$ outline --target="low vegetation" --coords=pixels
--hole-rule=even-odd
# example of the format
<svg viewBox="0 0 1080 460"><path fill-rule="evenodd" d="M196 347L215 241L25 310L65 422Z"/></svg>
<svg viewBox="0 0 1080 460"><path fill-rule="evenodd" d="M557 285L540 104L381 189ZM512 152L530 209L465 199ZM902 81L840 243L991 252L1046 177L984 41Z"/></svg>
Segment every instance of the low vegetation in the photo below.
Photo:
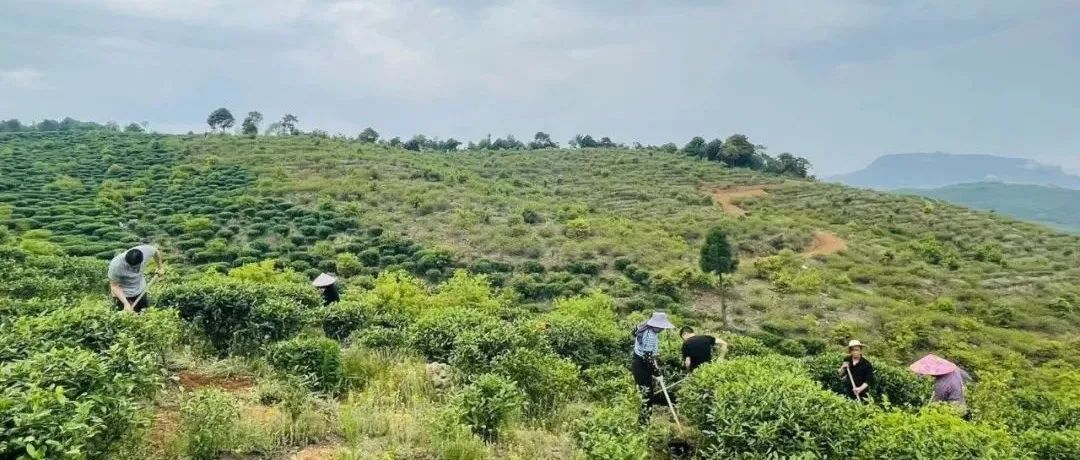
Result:
<svg viewBox="0 0 1080 460"><path fill-rule="evenodd" d="M1080 295L1078 237L940 203L771 175L664 148L411 151L376 142L316 136L185 136L64 131L0 136L0 458L286 458L297 453L344 458L667 458L684 453L671 446L692 445L695 458L845 457L860 458L1075 458L1080 450L1080 362L1077 358ZM654 308L730 342L728 360L703 366L676 390L684 428L659 409L648 426L637 425L637 395L625 366L632 327ZM153 290L154 309L137 316L113 311L104 296L105 258L141 240L162 247L175 270ZM927 384L902 366L931 350L960 363L976 377L968 392L971 421L944 407L926 406ZM865 406L839 397L835 349L852 337L866 342L881 382ZM742 263L701 271L701 249L713 228L719 228ZM763 187L768 194L738 200L743 217L730 216L712 202L711 190L737 186ZM326 307L307 281L321 270L339 274L343 301ZM682 378L677 337L664 334L661 360L671 382ZM807 255L819 231L844 239L846 250ZM722 292L731 318L726 331L719 305Z"/></svg>

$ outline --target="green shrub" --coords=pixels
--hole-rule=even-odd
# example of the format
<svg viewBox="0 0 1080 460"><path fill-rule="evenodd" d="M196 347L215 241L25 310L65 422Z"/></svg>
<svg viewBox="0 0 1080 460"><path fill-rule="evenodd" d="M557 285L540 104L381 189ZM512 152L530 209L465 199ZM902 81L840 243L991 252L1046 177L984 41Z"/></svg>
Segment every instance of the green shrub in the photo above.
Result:
<svg viewBox="0 0 1080 460"><path fill-rule="evenodd" d="M380 326L372 326L356 330L353 334L349 336L348 343L367 348L374 349L399 349L408 345L409 337L408 332L402 329Z"/></svg>
<svg viewBox="0 0 1080 460"><path fill-rule="evenodd" d="M490 441L496 440L501 432L514 418L518 413L523 402L523 397L520 391L513 382L501 376L490 374L486 374L478 377L454 396L452 404L460 422L468 427L476 434Z"/></svg>
<svg viewBox="0 0 1080 460"><path fill-rule="evenodd" d="M905 458L953 458L1012 459L1017 457L1017 453L1007 433L984 426L963 421L950 408L937 406L925 409L918 414L911 414L900 412L889 412L877 414L870 420L856 455L859 459Z"/></svg>
<svg viewBox="0 0 1080 460"><path fill-rule="evenodd" d="M342 374L341 353L340 347L336 341L326 338L311 338L300 337L276 344L271 349L268 356L268 360L275 368L308 378L310 386L314 389L325 391L335 391L340 383Z"/></svg>
<svg viewBox="0 0 1080 460"><path fill-rule="evenodd" d="M463 309L439 309L426 312L409 328L410 345L431 361L448 363L455 348L455 342L458 336L471 329L481 329L490 327L498 321L477 311Z"/></svg>
<svg viewBox="0 0 1080 460"><path fill-rule="evenodd" d="M586 417L576 420L573 424L573 437L575 445L582 451L583 458L591 460L641 460L647 457L646 433L638 423L637 418L638 408L633 404L624 404L613 407L600 407Z"/></svg>
<svg viewBox="0 0 1080 460"><path fill-rule="evenodd" d="M160 307L177 309L182 317L204 330L215 349L223 355L229 352L250 353L269 340L290 336L302 322L282 322L283 318L300 318L305 310L315 308L323 304L317 292L308 286L299 284L267 284L214 276L203 279L165 287L158 296Z"/></svg>
<svg viewBox="0 0 1080 460"><path fill-rule="evenodd" d="M217 459L223 453L230 449L235 438L236 423L240 416L237 400L230 394L220 389L202 389L193 393L182 402L180 414L182 449L187 457L196 460L208 460Z"/></svg>
<svg viewBox="0 0 1080 460"><path fill-rule="evenodd" d="M764 356L776 354L775 352L759 340L749 336L731 333L723 333L718 337L729 344L727 358L733 358L751 356Z"/></svg>
<svg viewBox="0 0 1080 460"><path fill-rule="evenodd" d="M449 363L459 370L468 374L477 374L489 371L497 358L518 348L526 345L526 337L518 333L512 325L501 321L494 321L487 325L466 330L459 335L455 337L453 349Z"/></svg>
<svg viewBox="0 0 1080 460"><path fill-rule="evenodd" d="M640 396L629 370L626 365L607 364L590 368L583 371L582 378L585 383L584 387L590 399L610 405L614 405L623 402L636 403Z"/></svg>
<svg viewBox="0 0 1080 460"><path fill-rule="evenodd" d="M1022 433L1019 437L1019 443L1023 451L1039 460L1067 460L1080 458L1080 428L1067 431L1031 430Z"/></svg>
<svg viewBox="0 0 1080 460"><path fill-rule="evenodd" d="M543 336L555 353L584 368L626 360L631 341L629 333L619 328L610 320L597 320L593 321L583 318L561 314L549 314L542 317L538 326Z"/></svg>
<svg viewBox="0 0 1080 460"><path fill-rule="evenodd" d="M493 365L493 373L504 376L516 383L526 396L525 415L532 417L538 417L550 414L572 399L580 386L577 366L565 359L546 352L524 348L519 348L497 358Z"/></svg>
<svg viewBox="0 0 1080 460"><path fill-rule="evenodd" d="M875 384L870 387L870 398L880 403L887 399L890 404L906 408L919 408L925 403L932 390L932 382L928 379L922 378L906 369L890 365L884 362L871 360L875 371ZM841 354L825 354L801 359L811 378L820 383L822 387L840 395L850 394L851 383L846 375L838 375L837 371L845 356Z"/></svg>
<svg viewBox="0 0 1080 460"><path fill-rule="evenodd" d="M102 457L124 437L133 426L140 399L159 387L162 377L155 357L138 351L138 346L129 340L120 340L101 356L86 350L74 348L58 348L34 354L25 359L5 363L0 369L0 424L4 428L0 440L0 458L35 458L35 452L42 458Z"/></svg>
<svg viewBox="0 0 1080 460"><path fill-rule="evenodd" d="M796 360L775 356L748 358L708 364L700 368L677 390L683 414L697 425L703 434L702 452L709 458L726 458L751 456L774 457L844 457L853 452L859 438L860 421L866 417L867 408L823 390L805 375Z"/></svg>

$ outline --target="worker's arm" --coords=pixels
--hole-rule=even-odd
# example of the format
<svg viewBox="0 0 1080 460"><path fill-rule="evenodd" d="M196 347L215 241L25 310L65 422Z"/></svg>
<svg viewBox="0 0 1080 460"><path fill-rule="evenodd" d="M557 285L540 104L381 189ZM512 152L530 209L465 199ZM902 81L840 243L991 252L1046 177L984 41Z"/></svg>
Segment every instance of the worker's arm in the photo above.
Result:
<svg viewBox="0 0 1080 460"><path fill-rule="evenodd" d="M725 340L717 339L716 343L714 344L714 348L716 348L718 352L717 354L720 360L725 360L728 352L728 344Z"/></svg>
<svg viewBox="0 0 1080 460"><path fill-rule="evenodd" d="M110 281L110 290L112 294L115 298L119 299L123 306L125 311L134 311L133 307L126 297L122 289L119 284Z"/></svg>
<svg viewBox="0 0 1080 460"><path fill-rule="evenodd" d="M163 276L166 268L164 258L162 252L159 248L155 248L155 253L154 257L156 264L156 276Z"/></svg>
<svg viewBox="0 0 1080 460"><path fill-rule="evenodd" d="M685 357L684 360L684 368L689 369L690 369L691 364L691 360L690 357Z"/></svg>
<svg viewBox="0 0 1080 460"><path fill-rule="evenodd" d="M864 393L868 388L869 387L869 383L863 383L863 384L859 386L854 389L856 393L860 395Z"/></svg>
<svg viewBox="0 0 1080 460"><path fill-rule="evenodd" d="M845 373L846 369L848 369L849 365L848 361L844 361L840 367L837 372L839 376L843 377Z"/></svg>

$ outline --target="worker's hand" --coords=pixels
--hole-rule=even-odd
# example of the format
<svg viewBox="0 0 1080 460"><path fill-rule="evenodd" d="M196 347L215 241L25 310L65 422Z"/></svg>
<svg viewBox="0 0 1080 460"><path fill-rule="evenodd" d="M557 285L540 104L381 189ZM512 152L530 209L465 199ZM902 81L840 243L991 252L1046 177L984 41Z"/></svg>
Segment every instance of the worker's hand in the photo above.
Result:
<svg viewBox="0 0 1080 460"><path fill-rule="evenodd" d="M855 387L857 388L853 388L855 394L861 396L862 394L866 389L867 388L861 387Z"/></svg>
<svg viewBox="0 0 1080 460"><path fill-rule="evenodd" d="M124 311L130 313L134 313L134 306L129 302L125 300L124 303Z"/></svg>

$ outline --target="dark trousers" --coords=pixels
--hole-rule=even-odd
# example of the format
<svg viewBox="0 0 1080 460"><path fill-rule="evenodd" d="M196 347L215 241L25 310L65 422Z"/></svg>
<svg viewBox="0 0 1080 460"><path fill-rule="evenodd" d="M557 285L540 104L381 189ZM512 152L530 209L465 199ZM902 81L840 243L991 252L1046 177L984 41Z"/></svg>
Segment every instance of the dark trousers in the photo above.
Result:
<svg viewBox="0 0 1080 460"><path fill-rule="evenodd" d="M644 424L648 423L650 407L654 399L654 380L655 371L652 364L636 354L632 357L630 369L641 396L641 403L639 417L639 423Z"/></svg>
<svg viewBox="0 0 1080 460"><path fill-rule="evenodd" d="M135 303L137 297L127 297L127 301L132 304L133 308L135 312L140 312L149 307L149 294L145 293L138 302L139 303ZM117 310L122 311L124 308L124 304L119 299L114 297L114 304Z"/></svg>

